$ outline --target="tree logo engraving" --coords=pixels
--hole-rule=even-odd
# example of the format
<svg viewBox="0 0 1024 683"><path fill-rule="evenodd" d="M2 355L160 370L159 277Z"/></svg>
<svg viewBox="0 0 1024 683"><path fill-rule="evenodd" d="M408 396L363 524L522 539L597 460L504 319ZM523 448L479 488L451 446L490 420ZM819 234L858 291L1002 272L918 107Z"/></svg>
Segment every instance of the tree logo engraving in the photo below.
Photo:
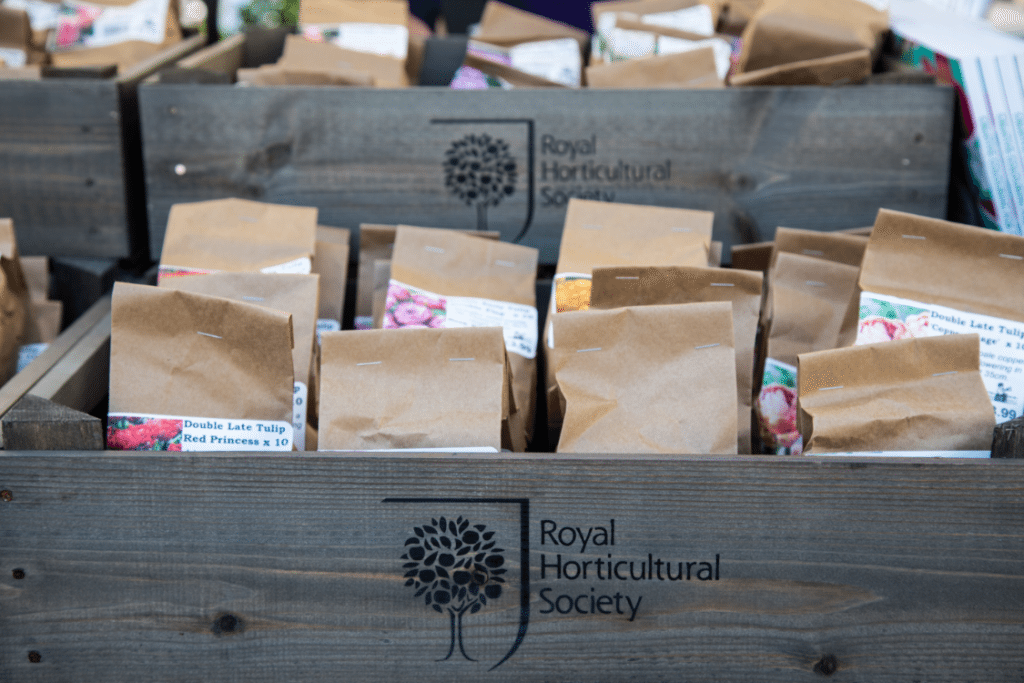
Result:
<svg viewBox="0 0 1024 683"><path fill-rule="evenodd" d="M517 177L517 167L515 159L510 153L508 143L501 139L485 134L469 134L460 140L454 141L445 154L444 166L445 174L445 184L451 194L457 197L468 206L475 206L477 210L477 230L487 230L487 208L498 206L504 198L514 194Z"/></svg>
<svg viewBox="0 0 1024 683"><path fill-rule="evenodd" d="M450 621L450 645L447 655L436 661L445 661L453 656L457 643L460 654L469 661L478 661L467 655L463 641L463 618L465 614L476 614L490 601L496 600L502 595L505 575L503 548L495 547L494 533L481 524L472 525L461 516L453 520L442 517L413 529L414 535L407 539L403 556L406 585L415 589L415 598L423 597L425 605L442 614L447 613Z"/></svg>

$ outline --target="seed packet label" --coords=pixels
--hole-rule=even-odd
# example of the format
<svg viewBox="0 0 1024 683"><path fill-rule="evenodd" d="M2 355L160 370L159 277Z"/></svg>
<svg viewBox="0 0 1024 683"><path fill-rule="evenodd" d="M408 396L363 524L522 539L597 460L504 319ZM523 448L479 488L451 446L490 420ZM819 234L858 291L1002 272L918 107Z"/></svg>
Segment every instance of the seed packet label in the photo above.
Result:
<svg viewBox="0 0 1024 683"><path fill-rule="evenodd" d="M549 310L559 313L570 311L588 310L590 305L592 286L592 276L588 274L576 273L561 273L554 276ZM547 340L549 348L554 348L554 342L553 323L549 323Z"/></svg>
<svg viewBox="0 0 1024 683"><path fill-rule="evenodd" d="M373 329L373 317L364 315L360 316L355 316L354 323L355 330L366 330Z"/></svg>
<svg viewBox="0 0 1024 683"><path fill-rule="evenodd" d="M70 0L64 0L59 7L58 25L52 39L54 50L60 51L78 48L100 47L128 41L141 41L156 44L162 44L166 37L166 24L169 0L142 0L126 6L108 6Z"/></svg>
<svg viewBox="0 0 1024 683"><path fill-rule="evenodd" d="M389 284L383 326L384 330L409 327L422 328L502 327L507 350L529 359L535 358L538 335L538 315L536 307L482 298L444 296L391 280Z"/></svg>
<svg viewBox="0 0 1024 683"><path fill-rule="evenodd" d="M582 60L578 42L571 38L524 43L508 49L512 66L521 71L571 87L579 87L581 82Z"/></svg>
<svg viewBox="0 0 1024 683"><path fill-rule="evenodd" d="M339 321L332 319L319 318L316 325L317 342L320 343L322 333L327 332L341 331L341 325Z"/></svg>
<svg viewBox="0 0 1024 683"><path fill-rule="evenodd" d="M306 384L297 380L294 384L293 401L293 420L292 425L294 432L294 440L296 449L300 451L305 451L305 441L308 401L308 388Z"/></svg>
<svg viewBox="0 0 1024 683"><path fill-rule="evenodd" d="M406 26L394 24L381 24L352 22L336 24L307 24L303 26L303 35L309 40L316 42L329 42L346 49L405 60L407 56L409 34Z"/></svg>
<svg viewBox="0 0 1024 683"><path fill-rule="evenodd" d="M107 447L112 450L177 451L188 452L233 451L291 451L293 446L293 426L286 421L229 419L141 414L112 413L108 415Z"/></svg>
<svg viewBox="0 0 1024 683"><path fill-rule="evenodd" d="M19 349L16 371L20 372L41 354L50 345L47 343L35 343L31 344L22 345Z"/></svg>
<svg viewBox="0 0 1024 683"><path fill-rule="evenodd" d="M290 261L262 268L259 272L267 274L309 274L313 271L310 257L301 257ZM165 278L212 274L222 272L217 270L171 265L160 265L158 269L158 283Z"/></svg>
<svg viewBox="0 0 1024 683"><path fill-rule="evenodd" d="M710 7L702 4L675 11L652 13L641 16L642 23L685 31L702 35L711 36L714 32L714 24Z"/></svg>
<svg viewBox="0 0 1024 683"><path fill-rule="evenodd" d="M0 59L6 67L13 68L25 67L27 60L27 56L25 51L17 48L8 48L0 47Z"/></svg>
<svg viewBox="0 0 1024 683"><path fill-rule="evenodd" d="M763 444L771 452L778 455L800 455L802 451L802 438L797 426L797 368L770 358L766 358L763 379L757 402L760 431Z"/></svg>
<svg viewBox="0 0 1024 683"><path fill-rule="evenodd" d="M264 267L260 271L261 273L272 274L310 274L312 271L312 265L311 258L307 257L301 257L281 264Z"/></svg>
<svg viewBox="0 0 1024 683"><path fill-rule="evenodd" d="M991 399L997 424L1021 416L1024 407L1024 323L980 314L969 313L943 306L923 303L897 297L862 291L860 302L857 345L893 340L951 334L978 334L980 338L980 368L983 381Z"/></svg>
<svg viewBox="0 0 1024 683"><path fill-rule="evenodd" d="M39 31L55 28L59 25L60 4L43 0L4 0L3 4L10 9L23 10L27 12L32 30Z"/></svg>

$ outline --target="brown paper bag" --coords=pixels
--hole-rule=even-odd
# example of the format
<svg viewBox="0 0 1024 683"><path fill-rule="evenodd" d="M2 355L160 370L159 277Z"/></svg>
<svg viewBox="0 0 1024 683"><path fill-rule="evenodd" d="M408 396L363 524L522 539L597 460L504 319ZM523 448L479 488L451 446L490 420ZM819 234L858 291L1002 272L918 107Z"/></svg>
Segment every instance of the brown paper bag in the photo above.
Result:
<svg viewBox="0 0 1024 683"><path fill-rule="evenodd" d="M106 44L96 44L95 39L89 37L97 35L93 20L82 21L87 14L80 11L72 15L62 16L62 21L69 22L69 27L61 26L50 34L49 50L53 65L60 67L73 67L116 64L122 71L171 47L180 42L183 36L180 20L178 0L169 0L161 33L154 32L145 40L126 33L127 40ZM114 11L123 11L134 5L134 10L144 12L149 3L143 3L136 0L89 0L89 4L110 7ZM133 25L137 26L143 22L134 21Z"/></svg>
<svg viewBox="0 0 1024 683"><path fill-rule="evenodd" d="M756 71L794 62L833 56L865 49L877 56L883 38L888 29L888 13L860 0L765 0L751 19L743 33L741 50L736 67L736 73Z"/></svg>
<svg viewBox="0 0 1024 683"><path fill-rule="evenodd" d="M990 400L979 370L979 338L976 334L910 339L799 355L799 403L800 427L807 454L834 452L948 450L991 451L995 423Z"/></svg>
<svg viewBox="0 0 1024 683"><path fill-rule="evenodd" d="M563 399L564 421L557 449L559 453L737 453L736 363L733 348L732 316L730 303L717 302L658 306L646 306L572 312L557 316L552 323L563 352L554 370Z"/></svg>
<svg viewBox="0 0 1024 683"><path fill-rule="evenodd" d="M0 58L3 62L1 67L20 68L28 65L32 46L32 33L28 14L23 10L13 9L0 4Z"/></svg>
<svg viewBox="0 0 1024 683"><path fill-rule="evenodd" d="M585 31L493 0L487 1L479 25L479 29L473 36L475 40L495 45L508 46L529 42L562 38L572 38L578 42L582 52L586 52L591 38Z"/></svg>
<svg viewBox="0 0 1024 683"><path fill-rule="evenodd" d="M592 18L595 27L599 27L601 15L607 12L612 12L627 15L623 18L627 21L635 21L645 15L669 12L685 9L698 5L706 5L712 12L712 25L716 24L724 4L718 0L605 0L591 3ZM644 30L660 31L666 28L653 24L641 24ZM693 39L706 36L679 35L680 37ZM669 32L664 35L678 35L674 32Z"/></svg>
<svg viewBox="0 0 1024 683"><path fill-rule="evenodd" d="M355 329L371 329L374 325L374 314L373 310L375 261L390 261L397 228L396 225L361 224L358 239L359 257L357 275L355 325ZM469 231L470 234L496 240L500 239L500 233L496 231Z"/></svg>
<svg viewBox="0 0 1024 683"><path fill-rule="evenodd" d="M592 88L720 88L725 86L717 74L713 48L707 47L687 52L646 58L626 60L600 65L587 67L585 71L587 85Z"/></svg>
<svg viewBox="0 0 1024 683"><path fill-rule="evenodd" d="M1024 410L1024 272L1024 237L884 209L879 212L864 258L859 283L861 290L857 344L955 333L978 333L981 337L980 367L998 423L1020 416Z"/></svg>
<svg viewBox="0 0 1024 683"><path fill-rule="evenodd" d="M107 444L113 450L236 451L291 451L293 446L292 408L293 390L292 326L290 314L257 305L170 289L117 282L114 286L111 317L110 387Z"/></svg>
<svg viewBox="0 0 1024 683"><path fill-rule="evenodd" d="M331 52L309 53L323 55L325 59L339 59L353 65L352 70L370 73L379 87L404 87L414 80L410 73L410 50L415 51L419 60L422 49L421 41L411 36L408 28L410 17L407 3L399 0L379 0L372 2L353 0L304 0L300 5L299 20L302 35L311 41L334 46L345 51L337 57L328 57Z"/></svg>
<svg viewBox="0 0 1024 683"><path fill-rule="evenodd" d="M509 85L516 87L540 87L569 88L569 85L557 82L544 77L532 74L514 67L508 64L488 58L486 46L482 46L480 41L474 39L470 44L463 61L464 66L476 69L485 74L502 79Z"/></svg>
<svg viewBox="0 0 1024 683"><path fill-rule="evenodd" d="M592 269L601 266L629 266L664 265L707 266L709 259L712 226L714 217L712 212L573 199L569 201L563 230L555 276L552 285L552 297L544 327L544 351L547 360L546 389L549 429L553 438L561 421L561 412L553 370L557 363L558 347L551 333L551 320L555 315L572 310L584 310L589 307Z"/></svg>
<svg viewBox="0 0 1024 683"><path fill-rule="evenodd" d="M503 446L503 425L511 409L503 336L500 328L486 328L347 331L323 334L322 340L319 450L425 450L498 452Z"/></svg>
<svg viewBox="0 0 1024 683"><path fill-rule="evenodd" d="M677 304L720 301L730 302L732 306L738 412L738 453L751 454L751 441L754 361L762 294L762 273L738 270L689 267L618 267L614 268L594 268L590 309L607 309L631 306Z"/></svg>
<svg viewBox="0 0 1024 683"><path fill-rule="evenodd" d="M284 69L315 71L322 71L338 79L351 79L355 85L362 75L369 75L373 80L373 84L382 87L404 87L409 85L404 62L396 58L347 49L326 42L314 42L302 36L292 35L286 37L284 50L277 66Z"/></svg>
<svg viewBox="0 0 1024 683"><path fill-rule="evenodd" d="M200 277L167 278L160 287L242 301L291 314L294 343L292 352L294 384L292 424L295 430L294 440L297 451L307 450L305 442L305 425L315 414L309 415L312 380L312 368L319 294L319 276L314 274L304 275L224 272Z"/></svg>
<svg viewBox="0 0 1024 683"><path fill-rule="evenodd" d="M351 233L346 229L318 225L316 233L317 237L312 268L312 272L320 275L320 302L317 326L320 331L340 331L345 304Z"/></svg>
<svg viewBox="0 0 1024 683"><path fill-rule="evenodd" d="M763 332L759 367L755 374L755 383L760 392L754 404L759 420L761 441L766 452L782 455L800 454L802 445L797 425L797 356L802 353L836 348L848 306L854 291L859 270L856 266L837 263L816 257L780 252L775 255L775 264L769 275L767 293L771 300L766 306L771 313L767 331Z"/></svg>
<svg viewBox="0 0 1024 683"><path fill-rule="evenodd" d="M45 256L34 256L30 257L21 257L22 268L25 274L31 301L46 301L49 297L49 258Z"/></svg>
<svg viewBox="0 0 1024 683"><path fill-rule="evenodd" d="M826 86L861 83L872 74L872 60L870 51L866 49L830 56L798 61L734 75L729 80L731 86L812 85Z"/></svg>
<svg viewBox="0 0 1024 683"><path fill-rule="evenodd" d="M376 0L369 2L358 0L302 0L299 7L299 24L330 24L351 23L407 25L408 17L408 4L401 0Z"/></svg>
<svg viewBox="0 0 1024 683"><path fill-rule="evenodd" d="M0 220L0 384L4 383L17 372L19 348L30 340L33 323L30 317L28 284L21 265L16 243L13 220L4 218Z"/></svg>
<svg viewBox="0 0 1024 683"><path fill-rule="evenodd" d="M536 277L539 252L534 248L478 238L470 233L399 225L390 266L390 278L382 325L386 329L412 326L451 327L499 326L503 328L512 376L512 388L520 422L512 425L527 440L532 438L537 382L536 358L539 326L536 304Z"/></svg>
<svg viewBox="0 0 1024 683"><path fill-rule="evenodd" d="M176 204L171 207L159 268L159 279L222 271L309 274L315 249L317 218L317 208L279 205L236 199L225 199L192 203Z"/></svg>
<svg viewBox="0 0 1024 683"><path fill-rule="evenodd" d="M240 84L262 87L288 85L319 86L356 86L371 87L375 85L374 77L367 73L343 70L341 69L329 71L307 68L297 68L283 67L275 64L249 69L238 69L236 73L236 81Z"/></svg>

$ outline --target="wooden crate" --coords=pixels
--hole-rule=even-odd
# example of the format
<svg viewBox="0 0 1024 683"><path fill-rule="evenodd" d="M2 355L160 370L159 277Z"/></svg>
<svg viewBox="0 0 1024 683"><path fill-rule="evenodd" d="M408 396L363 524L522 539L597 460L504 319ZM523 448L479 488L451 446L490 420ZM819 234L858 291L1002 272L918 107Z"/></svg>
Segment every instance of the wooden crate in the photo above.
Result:
<svg viewBox="0 0 1024 683"><path fill-rule="evenodd" d="M1018 681L1024 668L1024 465L1019 461L935 461L712 457L312 456L13 454L0 454L0 679L15 681L397 681L820 681ZM413 550L442 537L457 537L485 556L478 580L489 599L476 610L471 594L454 601L422 573L434 596L429 604L408 575L448 546Z"/></svg>
<svg viewBox="0 0 1024 683"><path fill-rule="evenodd" d="M107 295L102 297L65 330L36 358L0 388L0 446L9 450L101 450L106 446L102 420L87 414L105 400L108 390L111 325L111 297Z"/></svg>
<svg viewBox="0 0 1024 683"><path fill-rule="evenodd" d="M142 180L141 141L136 89L140 80L201 47L206 39L197 35L113 78L49 78L34 81L0 80L0 216L14 218L20 251L27 255L75 256L118 258L147 254L145 191Z"/></svg>
<svg viewBox="0 0 1024 683"><path fill-rule="evenodd" d="M503 238L540 248L542 262L554 264L569 196L713 210L716 214L715 237L727 245L771 239L777 226L831 230L872 225L879 206L944 218L949 178L954 96L949 88L921 85L726 89L711 91L563 91L529 90L470 92L425 87L397 90L299 87L249 88L227 85L145 83L139 88L152 256L158 259L170 205L229 196L320 207L320 223L355 228L360 222L499 229ZM482 208L459 198L457 182L446 186L445 159L456 143L480 144L481 135L506 144L510 167L516 169L512 192L495 205ZM187 63L199 72L228 72L247 63L245 37L195 54Z"/></svg>

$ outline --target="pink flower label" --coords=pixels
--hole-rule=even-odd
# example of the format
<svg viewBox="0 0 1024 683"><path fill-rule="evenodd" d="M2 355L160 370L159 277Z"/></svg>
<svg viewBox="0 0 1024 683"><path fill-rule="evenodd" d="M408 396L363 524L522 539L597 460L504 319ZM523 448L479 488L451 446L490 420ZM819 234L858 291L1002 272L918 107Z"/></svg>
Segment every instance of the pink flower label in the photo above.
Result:
<svg viewBox="0 0 1024 683"><path fill-rule="evenodd" d="M407 287L393 281L389 285L386 302L386 308L382 325L384 329L411 328L445 328L446 310L446 299L412 287Z"/></svg>

